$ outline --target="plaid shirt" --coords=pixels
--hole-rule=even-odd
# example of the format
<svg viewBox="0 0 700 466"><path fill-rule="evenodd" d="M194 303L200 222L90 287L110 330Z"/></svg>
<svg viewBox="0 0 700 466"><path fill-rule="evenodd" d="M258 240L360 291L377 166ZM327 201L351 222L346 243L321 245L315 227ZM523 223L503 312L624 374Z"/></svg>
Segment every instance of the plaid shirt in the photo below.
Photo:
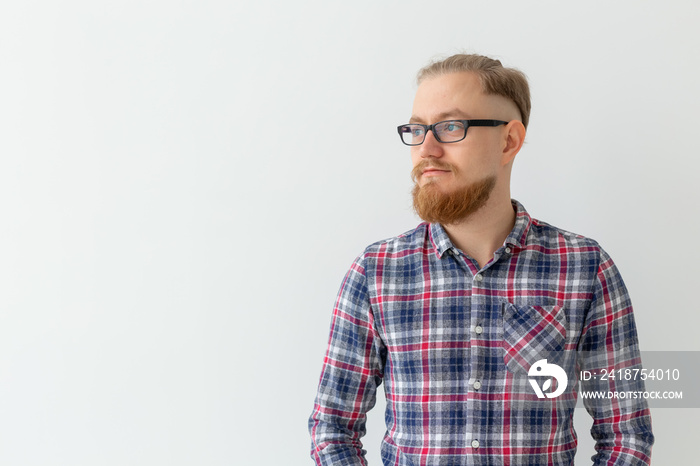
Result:
<svg viewBox="0 0 700 466"><path fill-rule="evenodd" d="M595 241L576 235L531 218L520 203L512 201L517 214L514 228L489 263L482 267L454 246L440 224L421 224L414 231L369 246L348 271L337 298L315 406L309 422L313 458L317 465L366 465L361 439L365 432L366 412L373 407L378 385L384 381L387 430L380 449L384 465L573 465L577 442L572 419L579 389L593 391L635 391L644 389L642 380L580 380L579 372L641 367L635 324L627 291L614 263ZM595 465L649 465L653 439L649 410L644 399L584 399L584 405L594 420L591 432L596 442ZM569 382L561 396L538 398L533 380L546 392L559 391L560 378L537 377L536 370L544 364L556 364L564 370Z"/></svg>

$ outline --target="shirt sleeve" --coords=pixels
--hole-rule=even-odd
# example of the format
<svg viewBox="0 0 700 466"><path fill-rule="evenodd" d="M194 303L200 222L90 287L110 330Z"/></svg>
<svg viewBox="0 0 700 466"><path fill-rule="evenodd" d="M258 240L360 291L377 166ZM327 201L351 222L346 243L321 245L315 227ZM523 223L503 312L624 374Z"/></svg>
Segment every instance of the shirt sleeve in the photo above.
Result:
<svg viewBox="0 0 700 466"><path fill-rule="evenodd" d="M640 370L642 366L636 329L631 302L626 288L617 268L610 257L601 249L600 260L595 281L595 287L590 309L585 321L579 348L579 369L593 373L595 377L581 377L580 390L588 395L583 397L584 405L593 418L591 433L596 443L596 453L592 458L594 466L616 466L649 465L654 437L652 433L650 412L646 400L639 394L645 389Z"/></svg>
<svg viewBox="0 0 700 466"><path fill-rule="evenodd" d="M361 440L365 433L366 413L374 406L377 387L382 382L385 353L385 348L375 328L374 317L370 303L367 281L361 256L353 264L344 279L334 307L328 346L325 356L313 412L309 420L309 428L312 444L311 455L317 465L350 466L367 464Z"/></svg>

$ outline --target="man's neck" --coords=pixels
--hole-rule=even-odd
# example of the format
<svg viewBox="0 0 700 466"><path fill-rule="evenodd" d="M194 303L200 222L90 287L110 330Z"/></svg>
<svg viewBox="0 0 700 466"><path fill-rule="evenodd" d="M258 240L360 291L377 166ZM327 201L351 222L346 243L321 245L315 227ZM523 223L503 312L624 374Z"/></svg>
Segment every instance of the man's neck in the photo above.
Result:
<svg viewBox="0 0 700 466"><path fill-rule="evenodd" d="M485 205L462 222L448 225L443 225L453 244L465 253L476 260L481 268L493 258L494 252L500 248L511 231L515 223L516 215L509 196L502 196L499 200L492 195Z"/></svg>

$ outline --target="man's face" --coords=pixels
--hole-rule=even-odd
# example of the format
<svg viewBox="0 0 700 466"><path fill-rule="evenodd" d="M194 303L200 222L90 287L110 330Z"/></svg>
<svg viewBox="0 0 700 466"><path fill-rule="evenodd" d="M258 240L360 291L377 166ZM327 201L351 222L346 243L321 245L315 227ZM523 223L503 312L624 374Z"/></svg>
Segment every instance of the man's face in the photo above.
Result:
<svg viewBox="0 0 700 466"><path fill-rule="evenodd" d="M412 175L416 184L414 191L414 208L424 220L446 224L455 223L466 218L485 204L497 183L503 176L502 153L505 143L507 131L504 126L496 127L470 127L464 140L453 143L438 143L431 130L421 145L411 147L413 167ZM479 79L474 73L462 72L425 79L418 88L414 102L411 123L431 124L448 119L496 119L510 121L518 116L514 104L504 97L483 94Z"/></svg>

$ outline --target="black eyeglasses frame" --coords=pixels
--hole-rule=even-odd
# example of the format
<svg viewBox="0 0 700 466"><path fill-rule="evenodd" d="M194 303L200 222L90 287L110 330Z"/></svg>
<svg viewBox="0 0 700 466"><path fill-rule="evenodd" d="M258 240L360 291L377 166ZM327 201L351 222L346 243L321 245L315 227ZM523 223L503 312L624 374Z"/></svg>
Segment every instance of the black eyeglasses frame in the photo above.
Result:
<svg viewBox="0 0 700 466"><path fill-rule="evenodd" d="M397 128L402 143L409 146L417 146L422 144L425 140L428 131L432 131L436 140L441 143L453 143L458 142L466 138L468 128L471 126L478 127L495 127L510 123L508 121L487 119L456 120L454 119L437 122L431 125L426 125L415 123L400 125ZM434 129L437 125L443 124L450 122L461 122L464 126L464 134L462 138L452 141L442 141L437 133ZM403 134L407 131L402 130L409 126L421 126L425 131L423 138L420 143L412 144L406 143L403 138Z"/></svg>

